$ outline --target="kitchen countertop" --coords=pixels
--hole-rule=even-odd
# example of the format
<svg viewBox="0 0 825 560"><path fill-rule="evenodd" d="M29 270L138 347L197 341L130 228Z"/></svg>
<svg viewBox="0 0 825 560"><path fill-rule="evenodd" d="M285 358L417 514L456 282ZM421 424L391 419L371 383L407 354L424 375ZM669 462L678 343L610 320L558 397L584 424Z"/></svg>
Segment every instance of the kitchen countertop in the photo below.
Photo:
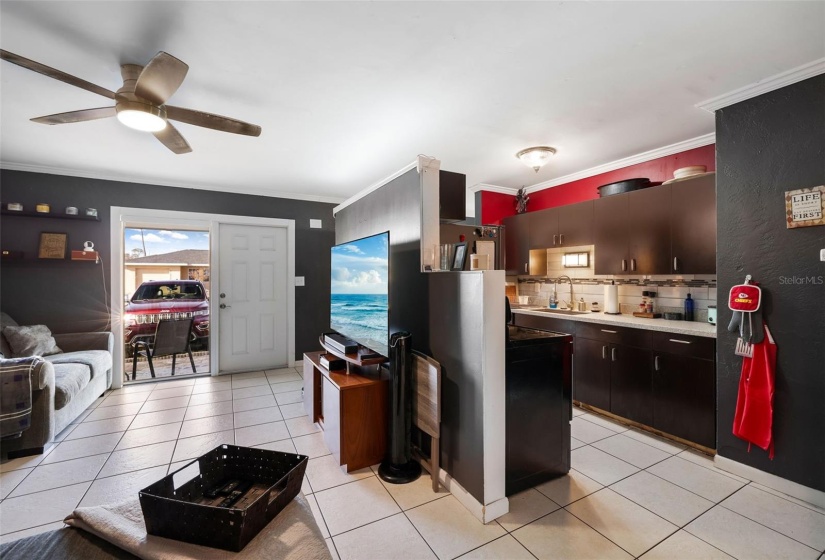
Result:
<svg viewBox="0 0 825 560"><path fill-rule="evenodd" d="M701 322L643 318L635 317L629 314L615 315L607 315L602 312L592 312L585 314L577 314L555 313L536 310L542 308L534 307L518 307L514 306L511 312L537 316L548 317L558 319L619 326L649 330L706 337L711 338L716 338L716 325Z"/></svg>

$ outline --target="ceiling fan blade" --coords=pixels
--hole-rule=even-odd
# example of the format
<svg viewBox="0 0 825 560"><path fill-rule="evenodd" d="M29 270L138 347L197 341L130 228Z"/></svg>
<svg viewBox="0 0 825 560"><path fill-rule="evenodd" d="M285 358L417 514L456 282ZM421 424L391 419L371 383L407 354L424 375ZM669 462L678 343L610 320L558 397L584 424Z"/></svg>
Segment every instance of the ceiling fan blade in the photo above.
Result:
<svg viewBox="0 0 825 560"><path fill-rule="evenodd" d="M188 71L188 65L168 53L161 51L146 65L137 80L135 88L136 95L158 105L162 105L175 93L182 83Z"/></svg>
<svg viewBox="0 0 825 560"><path fill-rule="evenodd" d="M235 119L214 114L183 108L166 105L165 108L167 114L167 118L193 125L232 133L257 137L261 135L261 127Z"/></svg>
<svg viewBox="0 0 825 560"><path fill-rule="evenodd" d="M183 154L192 152L192 149L186 140L172 124L167 122L167 126L162 130L152 134L169 149L176 154Z"/></svg>
<svg viewBox="0 0 825 560"><path fill-rule="evenodd" d="M7 61L22 67L74 86L111 99L115 97L114 92L61 71L15 54L5 50L0 49L0 58Z"/></svg>
<svg viewBox="0 0 825 560"><path fill-rule="evenodd" d="M51 125L72 123L88 121L116 116L116 107L103 107L101 108L87 109L44 116L30 119L31 121L43 124Z"/></svg>

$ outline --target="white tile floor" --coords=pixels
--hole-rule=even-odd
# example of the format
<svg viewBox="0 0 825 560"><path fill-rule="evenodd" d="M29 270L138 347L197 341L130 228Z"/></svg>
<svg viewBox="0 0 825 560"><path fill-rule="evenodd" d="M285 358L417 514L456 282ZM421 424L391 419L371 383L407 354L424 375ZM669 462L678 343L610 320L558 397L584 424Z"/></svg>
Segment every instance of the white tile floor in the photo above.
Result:
<svg viewBox="0 0 825 560"><path fill-rule="evenodd" d="M434 493L426 476L409 485L387 485L376 476L376 467L346 474L336 464L317 429L305 416L300 398L301 370L283 369L214 378L194 378L135 385L109 392L55 439L45 455L0 463L0 540L7 541L63 526L61 520L75 508L117 501L141 489L222 442L307 454L310 458L303 488L333 556L341 559L552 558L787 558L816 560L825 556L825 511L714 468L710 459L677 445L577 409L573 423L572 472L568 475L510 498L510 513L494 522L481 525L450 493Z"/></svg>

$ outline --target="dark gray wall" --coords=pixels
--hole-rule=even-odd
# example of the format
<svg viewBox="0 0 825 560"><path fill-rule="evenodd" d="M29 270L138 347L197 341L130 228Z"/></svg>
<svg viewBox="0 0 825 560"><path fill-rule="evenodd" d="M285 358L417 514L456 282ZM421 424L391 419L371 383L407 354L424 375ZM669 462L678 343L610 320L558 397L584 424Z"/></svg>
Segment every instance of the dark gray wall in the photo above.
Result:
<svg viewBox="0 0 825 560"><path fill-rule="evenodd" d="M819 250L825 248L825 226L786 229L784 191L825 184L825 76L818 76L718 111L716 117L718 255L717 259L719 304L717 448L720 455L825 492L825 264L819 261ZM731 286L740 282L750 273L763 289L765 318L778 347L773 427L775 460L756 447L748 454L746 443L731 434L742 359L732 354L736 337L725 330L731 315L724 300Z"/></svg>
<svg viewBox="0 0 825 560"><path fill-rule="evenodd" d="M419 175L416 169L412 169L343 209L336 216L335 233L336 245L386 231L390 231L390 243L389 332L407 331L412 334L412 344L415 349L429 354L428 335L428 276L421 272L420 248L421 230L421 192Z"/></svg>
<svg viewBox="0 0 825 560"><path fill-rule="evenodd" d="M484 314L482 302L484 278L481 273L430 273L430 338L433 355L441 366L441 466L481 503L485 504L484 487L484 432L483 428L484 400L483 360L484 356L482 329ZM462 329L460 325L469 326Z"/></svg>
<svg viewBox="0 0 825 560"><path fill-rule="evenodd" d="M0 307L22 324L46 324L56 332L71 332L107 329L108 316L101 275L105 275L106 289L110 292L110 207L114 206L289 219L296 220L296 275L306 277L306 287L296 287L296 359L300 359L303 352L317 349L318 335L329 329L330 249L334 241L333 204L201 190L2 170L0 178L2 202L21 202L28 211L38 202L48 202L54 212L61 212L68 206L97 208L102 221L94 222L3 216L0 243L3 249L24 251L27 257L36 257L40 232L68 232L68 249L82 249L83 240L92 240L105 260L103 267L81 262L55 262L33 260L16 263L3 262L0 266ZM322 229L309 229L309 218L324 220Z"/></svg>

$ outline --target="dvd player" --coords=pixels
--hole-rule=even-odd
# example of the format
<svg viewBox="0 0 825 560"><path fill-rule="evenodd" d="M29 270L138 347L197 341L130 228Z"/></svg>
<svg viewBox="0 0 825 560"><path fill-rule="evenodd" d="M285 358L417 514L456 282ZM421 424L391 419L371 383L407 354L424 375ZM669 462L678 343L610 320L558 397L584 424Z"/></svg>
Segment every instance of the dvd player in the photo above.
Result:
<svg viewBox="0 0 825 560"><path fill-rule="evenodd" d="M344 354L356 354L359 345L354 341L336 333L324 334L324 339L325 343L334 349Z"/></svg>

